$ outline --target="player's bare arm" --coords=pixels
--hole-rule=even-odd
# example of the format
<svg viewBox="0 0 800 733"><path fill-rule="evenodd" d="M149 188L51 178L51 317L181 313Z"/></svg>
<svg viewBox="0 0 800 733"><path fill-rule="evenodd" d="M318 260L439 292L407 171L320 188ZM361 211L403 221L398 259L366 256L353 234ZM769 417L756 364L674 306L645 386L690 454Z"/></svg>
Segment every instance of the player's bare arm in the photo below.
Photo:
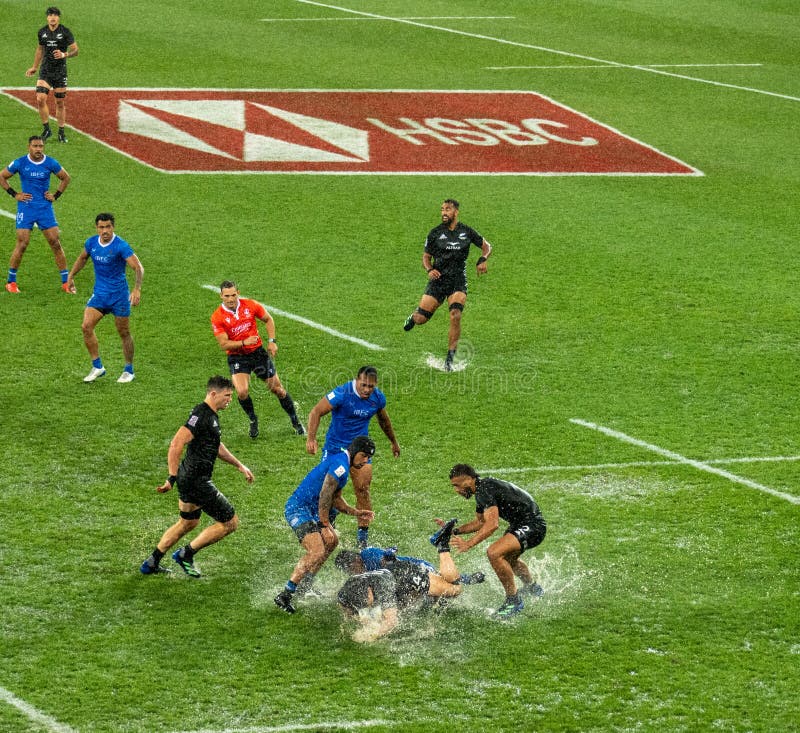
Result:
<svg viewBox="0 0 800 733"><path fill-rule="evenodd" d="M428 278L433 280L438 279L441 275L440 271L433 266L433 261L431 255L427 252L423 252L422 261L423 266L426 271L428 275Z"/></svg>
<svg viewBox="0 0 800 733"><path fill-rule="evenodd" d="M465 552L479 544L485 539L492 535L499 528L499 509L495 506L487 507L483 514L476 514L476 519L474 522L480 524L471 538L465 540L458 536L452 537L452 544L456 547L459 552ZM459 532L463 534L463 528L459 528Z"/></svg>
<svg viewBox="0 0 800 733"><path fill-rule="evenodd" d="M79 52L78 44L74 41L68 48L66 52L58 51L59 50L54 51L54 57L64 59L77 56Z"/></svg>
<svg viewBox="0 0 800 733"><path fill-rule="evenodd" d="M67 285L71 292L75 292L74 278L84 267L89 259L89 254L84 248L77 258L70 271L67 278Z"/></svg>
<svg viewBox="0 0 800 733"><path fill-rule="evenodd" d="M139 304L141 297L141 290L143 279L144 269L140 261L137 256L134 254L129 257L126 260L127 265L135 272L135 281L134 286L129 297L131 304L135 306Z"/></svg>
<svg viewBox="0 0 800 733"><path fill-rule="evenodd" d="M271 356L275 355L278 349L276 338L275 322L269 313L266 309L264 317L259 319L264 323L268 338L266 346Z"/></svg>
<svg viewBox="0 0 800 733"><path fill-rule="evenodd" d="M9 180L13 175L6 166L0 173L0 186L16 201L26 201L31 199L32 195L30 193L16 192L9 184Z"/></svg>
<svg viewBox="0 0 800 733"><path fill-rule="evenodd" d="M221 441L218 451L218 457L225 462L236 467L244 476L248 483L252 483L254 480L254 476L251 470L234 456Z"/></svg>
<svg viewBox="0 0 800 733"><path fill-rule="evenodd" d="M37 44L33 63L31 67L26 70L25 74L27 77L31 77L35 75L41 63L43 55L43 47Z"/></svg>
<svg viewBox="0 0 800 733"><path fill-rule="evenodd" d="M308 416L307 434L306 449L309 454L315 455L318 449L318 445L316 437L321 417L332 412L333 408L327 397L323 397L312 409Z"/></svg>
<svg viewBox="0 0 800 733"><path fill-rule="evenodd" d="M376 413L376 415L379 425L384 433L390 441L394 457L398 457L400 454L400 448L394 433L393 427L391 421L385 408L383 408Z"/></svg>
<svg viewBox="0 0 800 733"><path fill-rule="evenodd" d="M168 467L168 479L156 489L159 493L165 493L171 490L175 482L175 478L177 475L181 457L186 446L191 442L194 437L189 429L182 425L175 434L170 443L167 459Z"/></svg>
<svg viewBox="0 0 800 733"><path fill-rule="evenodd" d="M336 480L331 474L326 474L320 493L318 503L318 513L322 527L330 527L330 510L337 498L341 499L341 491ZM347 514L351 514L354 512L336 506ZM346 508L347 506L342 499L340 505L343 503Z"/></svg>
<svg viewBox="0 0 800 733"><path fill-rule="evenodd" d="M492 245L485 239L482 240L482 253L477 262L476 267L478 275L486 274L487 270L487 266L486 262L492 252Z"/></svg>

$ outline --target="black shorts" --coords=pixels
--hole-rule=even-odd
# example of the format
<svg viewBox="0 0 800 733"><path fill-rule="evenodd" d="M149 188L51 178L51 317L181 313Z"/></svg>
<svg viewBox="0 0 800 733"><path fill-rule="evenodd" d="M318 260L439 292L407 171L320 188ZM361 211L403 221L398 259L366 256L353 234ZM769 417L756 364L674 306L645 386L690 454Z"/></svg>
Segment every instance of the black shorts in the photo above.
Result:
<svg viewBox="0 0 800 733"><path fill-rule="evenodd" d="M467 288L466 275L462 274L455 277L447 277L443 276L434 280L429 280L424 293L433 297L440 303L444 302L449 296L456 292L462 292L467 293Z"/></svg>
<svg viewBox="0 0 800 733"><path fill-rule="evenodd" d="M217 522L225 523L231 520L236 512L229 500L218 490L209 477L204 477L197 479L188 476L179 470L177 481L179 497L183 502L199 505L204 512Z"/></svg>
<svg viewBox="0 0 800 733"><path fill-rule="evenodd" d="M44 81L54 89L67 87L67 74L66 69L53 71L44 68L40 68L39 74L38 78Z"/></svg>
<svg viewBox="0 0 800 733"><path fill-rule="evenodd" d="M252 374L260 379L265 381L276 374L276 369L273 361L267 351L262 346L254 351L247 354L234 354L228 356L228 362L231 374L243 373Z"/></svg>
<svg viewBox="0 0 800 733"><path fill-rule="evenodd" d="M536 547L544 540L546 533L546 524L542 521L533 521L524 525L510 526L505 532L515 536L519 542L523 551Z"/></svg>

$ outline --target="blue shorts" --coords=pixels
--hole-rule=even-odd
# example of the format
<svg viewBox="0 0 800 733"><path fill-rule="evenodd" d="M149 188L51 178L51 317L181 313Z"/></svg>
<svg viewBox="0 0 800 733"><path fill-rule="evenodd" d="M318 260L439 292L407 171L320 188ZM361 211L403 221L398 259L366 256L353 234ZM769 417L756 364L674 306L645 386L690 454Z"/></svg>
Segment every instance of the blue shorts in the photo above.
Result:
<svg viewBox="0 0 800 733"><path fill-rule="evenodd" d="M305 505L299 505L291 503L287 503L284 514L286 520L293 530L307 522L319 522L318 512Z"/></svg>
<svg viewBox="0 0 800 733"><path fill-rule="evenodd" d="M87 308L93 308L106 315L110 313L117 317L129 317L131 312L130 295L127 291L124 292L120 291L116 293L93 293L86 305Z"/></svg>
<svg viewBox="0 0 800 733"><path fill-rule="evenodd" d="M19 203L17 208L16 223L16 229L32 230L35 224L40 230L44 230L59 226L54 214L52 203L47 202L43 204Z"/></svg>
<svg viewBox="0 0 800 733"><path fill-rule="evenodd" d="M318 508L315 504L313 508L307 505L290 502L286 503L284 515L287 522L295 533L300 542L306 534L319 531L319 523ZM329 519L332 526L339 511L332 507L329 511Z"/></svg>

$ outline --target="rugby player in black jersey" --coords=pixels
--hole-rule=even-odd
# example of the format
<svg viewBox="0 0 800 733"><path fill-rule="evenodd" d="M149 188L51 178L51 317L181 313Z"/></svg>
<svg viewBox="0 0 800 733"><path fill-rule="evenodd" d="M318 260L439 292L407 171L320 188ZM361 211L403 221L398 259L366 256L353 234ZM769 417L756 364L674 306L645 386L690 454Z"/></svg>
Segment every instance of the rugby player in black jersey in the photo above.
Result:
<svg viewBox="0 0 800 733"><path fill-rule="evenodd" d="M539 545L544 539L546 532L546 524L538 505L529 493L512 483L490 477L480 477L472 466L465 464L457 464L451 469L449 477L454 490L465 499L476 498L476 514L473 520L454 528L451 542L458 552L465 552L479 544L498 531L500 518L510 523L501 537L490 544L487 550L487 556L506 593L505 601L496 612L502 618L513 616L524 608L523 595L537 597L543 595L543 589L533 578L528 567L521 559L522 553ZM522 581L522 588L518 589L515 580L515 576ZM473 535L467 540L460 536ZM443 526L442 519L436 522Z"/></svg>
<svg viewBox="0 0 800 733"><path fill-rule="evenodd" d="M66 144L65 129L67 80L67 68L66 59L77 56L79 52L78 46L71 31L60 23L61 12L57 7L51 6L46 9L47 24L38 30L37 37L38 41L33 64L26 72L26 77L32 77L38 73L38 79L36 85L36 101L41 120L43 124L42 138L45 142L52 134L49 124L50 114L48 103L49 92L53 90L54 94L58 127L58 141Z"/></svg>
<svg viewBox="0 0 800 733"><path fill-rule="evenodd" d="M146 575L170 571L160 567L160 561L169 549L199 524L202 511L216 521L203 529L195 539L172 555L173 559L187 575L197 578L201 575L193 562L194 555L201 549L220 540L237 529L239 520L234 508L229 501L212 482L212 473L217 458L236 467L244 476L248 484L254 481L253 473L231 453L221 441L218 412L227 408L232 399L233 384L227 377L213 376L207 383L205 400L194 407L185 424L178 429L170 444L167 458L169 475L162 485L157 487L158 493L167 493L177 482L179 494L178 504L180 519L164 533L153 552L141 565L140 571ZM181 462L184 448L187 454Z"/></svg>
<svg viewBox="0 0 800 733"><path fill-rule="evenodd" d="M427 273L428 283L417 309L405 320L404 329L409 332L414 326L426 323L446 299L449 305L450 321L448 339L448 349L444 367L446 371L452 371L454 359L461 333L461 321L467 295L466 262L472 245L479 247L481 252L476 264L478 276L487 273L486 262L492 251L491 244L472 228L458 221L460 203L450 197L441 204L441 224L430 231L426 238L422 260L423 266Z"/></svg>
<svg viewBox="0 0 800 733"><path fill-rule="evenodd" d="M392 631L398 624L398 611L431 605L443 599L454 598L462 593L461 582L480 583L484 580L482 572L469 576L460 576L452 558L449 544L456 519L445 523L429 540L439 551L439 571L425 561L411 557L399 557L390 552L369 548L357 552L342 550L335 560L335 565L346 572L354 573L341 588L336 597L345 615L358 618L361 625L352 637L357 641L372 641ZM380 554L380 569L365 572L367 561L378 560L372 554ZM373 607L381 613L377 619L360 612ZM378 550L378 553L369 553L369 549Z"/></svg>

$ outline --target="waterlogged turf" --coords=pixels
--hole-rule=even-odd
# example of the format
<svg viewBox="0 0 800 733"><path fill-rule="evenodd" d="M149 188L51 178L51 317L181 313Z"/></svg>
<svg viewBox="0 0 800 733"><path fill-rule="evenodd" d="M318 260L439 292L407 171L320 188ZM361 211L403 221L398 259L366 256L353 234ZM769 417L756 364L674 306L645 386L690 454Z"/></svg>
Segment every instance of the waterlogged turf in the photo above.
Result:
<svg viewBox="0 0 800 733"><path fill-rule="evenodd" d="M453 160L493 124L496 153L514 154L513 128L532 133L510 110L463 114L456 90L533 91L704 174L671 176L235 175L161 173L116 152L79 128L79 95L68 96L67 145L46 145L74 179L55 206L68 262L74 262L98 212L110 210L145 267L142 301L132 312L136 381L120 385L120 341L109 317L97 328L107 378L84 385L90 365L79 329L92 271L80 272L75 297L62 293L50 251L36 230L19 271L20 294L0 296L3 341L0 374L0 730L24 733L256 732L301 730L440 731L796 731L796 690L800 688L796 504L753 483L796 498L800 481L796 384L800 303L796 262L797 120L797 10L793 3L525 2L393 2L226 4L199 1L182 8L144 1L132 8L79 2L61 8L82 52L69 62L69 89L156 89L159 105L171 88L215 90L443 90L414 122L452 141L420 136L431 164ZM300 598L291 617L272 603L301 552L282 515L285 500L314 462L275 399L258 383L252 389L262 434L253 441L237 401L220 416L224 443L256 474L253 486L222 462L214 477L242 518L238 532L195 556L203 577L140 574L139 566L177 514L175 492L159 496L170 439L202 396L207 377L228 369L208 322L220 299L204 286L227 279L276 309L277 369L304 419L322 395L374 362L402 451L396 460L376 425L371 542L434 561L434 517L471 519L475 506L454 494L446 477L453 463L466 461L531 491L549 524L546 540L526 557L546 593L506 622L493 616L504 597L482 547L454 557L461 571L488 575L440 612L404 618L392 636L359 644L333 602L342 578L330 562L317 578L318 598ZM448 196L461 200L461 218L495 245L487 276L476 278L472 253L462 337L453 372L445 374L448 310L408 333L401 327L425 288L421 243ZM45 8L4 2L0 88L33 87L25 77ZM22 155L40 124L32 107L0 94L1 165ZM282 119L274 138L340 154L318 137ZM13 201L0 200L0 250L4 267L14 242ZM140 131L200 129L165 107ZM751 485L666 459L663 451L725 469ZM340 517L341 546L354 547L355 523ZM161 141L165 158L197 151ZM204 126L201 138L209 144L226 136ZM113 126L119 103L101 110ZM309 117L336 119L322 108Z"/></svg>

